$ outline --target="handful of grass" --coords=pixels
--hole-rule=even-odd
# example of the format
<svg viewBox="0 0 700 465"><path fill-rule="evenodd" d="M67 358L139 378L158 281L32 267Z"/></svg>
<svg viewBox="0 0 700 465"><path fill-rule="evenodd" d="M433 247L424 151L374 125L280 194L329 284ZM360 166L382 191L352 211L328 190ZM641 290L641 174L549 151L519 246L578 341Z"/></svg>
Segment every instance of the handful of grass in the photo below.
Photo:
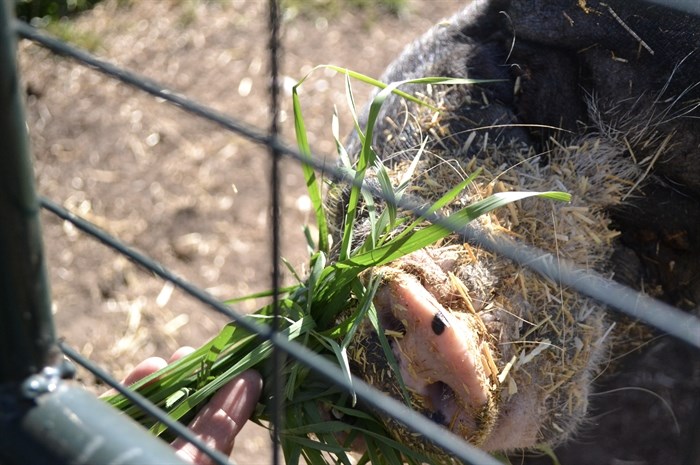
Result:
<svg viewBox="0 0 700 465"><path fill-rule="evenodd" d="M350 379L347 349L360 322L369 317L381 340L390 367L406 392L394 357L382 331L372 301L380 279L373 277L360 280L359 275L367 270L387 263L434 243L460 229L473 219L505 204L531 196L538 196L567 201L568 194L553 192L528 193L516 192L499 193L453 213L438 224L426 225L425 219L450 204L474 178L476 173L452 188L417 218L399 214L397 207L406 188L410 185L420 153L395 186L391 181L388 172L371 147L372 135L381 106L391 92L422 105L429 105L397 88L403 84L436 84L469 85L474 81L461 79L425 78L399 82L388 85L345 69L327 66L345 75L348 100L362 148L354 164L344 148L339 135L337 115L333 119L333 131L343 169L353 179L337 259L331 263L327 217L323 201L323 190L310 163L302 166L315 212L319 234L315 242L306 229L311 252L308 277L300 277L290 268L297 281L295 285L279 290L277 327L282 335L336 363ZM397 442L378 419L357 405L354 394L344 391L296 360L287 359L281 368L284 384L284 423L279 438L287 465L297 465L302 456L309 464L338 463L350 465L349 446L359 436L365 441L366 449L358 463L391 464L430 462L430 458L407 445ZM250 367L271 376L272 344L231 323L225 326L217 336L191 354L133 385L134 389L165 410L173 419L184 420L226 383ZM380 88L370 107L366 128L361 128L357 120L350 77ZM147 416L120 394L107 400L160 436L166 433L166 427ZM298 91L306 77L292 89L296 134L300 152L311 161ZM359 246L352 249L355 218L361 205L360 198L369 215L371 231ZM368 169L378 178L385 204L381 209L374 202L374 196L360 188ZM274 306L268 305L245 317L252 323L263 325L274 319ZM263 424L269 421L268 396L264 394L254 420ZM273 295L272 291L232 300L226 303Z"/></svg>

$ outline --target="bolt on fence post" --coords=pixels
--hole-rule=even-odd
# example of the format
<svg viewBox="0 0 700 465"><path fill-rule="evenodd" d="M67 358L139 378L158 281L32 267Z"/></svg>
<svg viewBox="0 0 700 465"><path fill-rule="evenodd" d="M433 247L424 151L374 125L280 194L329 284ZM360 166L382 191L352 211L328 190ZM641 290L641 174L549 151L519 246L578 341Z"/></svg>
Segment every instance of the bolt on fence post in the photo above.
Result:
<svg viewBox="0 0 700 465"><path fill-rule="evenodd" d="M52 464L85 463L100 465L119 463L160 464L185 464L166 443L148 434L146 430L90 394L63 379L73 375L72 365L65 362L57 344L51 311L50 293L44 257L39 216L40 208L34 185L22 98L16 67L16 39L12 24L14 0L0 0L0 151L0 461L3 465L22 464Z"/></svg>

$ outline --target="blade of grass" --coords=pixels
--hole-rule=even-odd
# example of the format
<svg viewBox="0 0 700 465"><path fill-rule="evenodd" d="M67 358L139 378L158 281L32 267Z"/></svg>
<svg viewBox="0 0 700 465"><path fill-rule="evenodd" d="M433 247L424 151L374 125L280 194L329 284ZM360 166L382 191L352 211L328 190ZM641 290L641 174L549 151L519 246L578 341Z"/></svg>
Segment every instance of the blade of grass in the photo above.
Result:
<svg viewBox="0 0 700 465"><path fill-rule="evenodd" d="M416 169L424 151L428 140L426 136L422 141L420 146L410 165L409 166L402 175L397 188L396 189L396 193L397 197L403 194L404 191L408 186L413 179Z"/></svg>
<svg viewBox="0 0 700 465"><path fill-rule="evenodd" d="M338 154L342 166L346 167L348 169L352 169L352 164L349 155L346 150L341 140L340 131L340 122L338 117L337 108L334 107L334 111L331 124L331 130L332 134L336 147L336 151Z"/></svg>
<svg viewBox="0 0 700 465"><path fill-rule="evenodd" d="M416 219L402 231L398 235L393 238L393 240L400 241L405 237L413 233L417 226L424 222L426 218L435 213L440 209L446 206L451 202L455 200L460 193L480 174L481 169L477 169L477 170L446 193L431 206L428 209L424 215ZM376 247L363 249L359 249L363 253L367 251L376 249Z"/></svg>
<svg viewBox="0 0 700 465"><path fill-rule="evenodd" d="M499 82L503 80L484 80L457 78L435 77L424 77L405 81L411 84L444 84L449 85L474 84L495 82ZM357 80L378 88L383 89L390 85L360 73L341 67L334 65L327 64L325 65L319 65L317 68L321 67L331 69L337 72L344 74ZM439 109L406 92L396 89L393 92L397 95L407 100L423 106L427 106L435 111Z"/></svg>
<svg viewBox="0 0 700 465"><path fill-rule="evenodd" d="M560 461L559 461L557 456L551 446L542 445L535 448L546 455L551 461L552 465L561 465Z"/></svg>
<svg viewBox="0 0 700 465"><path fill-rule="evenodd" d="M352 386L352 377L350 369L349 361L346 347L340 345L335 341L326 337L326 342L328 343L336 357L339 365L344 375L348 380ZM357 399L356 394L353 389L352 393L352 402L355 406Z"/></svg>
<svg viewBox="0 0 700 465"><path fill-rule="evenodd" d="M352 427L362 433L369 442L382 443L406 457L409 457L419 463L429 463L433 462L430 457L416 450L412 449L406 445L396 441L387 435L383 426L378 423L376 419L373 418L368 421L360 421L357 426Z"/></svg>
<svg viewBox="0 0 700 465"><path fill-rule="evenodd" d="M362 128L360 127L358 115L353 92L352 88L349 74L345 74L344 83L345 81L346 98L348 106L356 133L361 143L364 144L365 140L365 135ZM347 166L352 166L349 162Z"/></svg>
<svg viewBox="0 0 700 465"><path fill-rule="evenodd" d="M269 358L272 351L272 342L264 341L247 350L232 351L230 347L226 347L227 354L211 364L211 371L217 375L208 380L206 384L197 388L194 392L167 413L174 419L179 420L210 397L226 383L247 369L257 366ZM315 324L309 316L293 323L280 332L291 341L314 328ZM188 366L199 365L214 353L211 349L212 344L208 344L209 348L204 354L199 350L181 359ZM159 422L150 429L156 435L162 434L167 428ZM169 376L163 375L161 370L159 380L172 380ZM252 342L258 336L248 335ZM239 330L232 333L234 334L243 332ZM190 382L196 382L196 378ZM147 390L152 386L146 386ZM215 337L214 343L218 342Z"/></svg>
<svg viewBox="0 0 700 465"><path fill-rule="evenodd" d="M306 240L307 246L307 251L310 257L317 249L317 246L315 240L313 239L310 227L306 224L303 228L303 232Z"/></svg>
<svg viewBox="0 0 700 465"><path fill-rule="evenodd" d="M388 96L407 81L399 81L382 87L381 91L376 94L370 105L364 135L359 156L357 161L356 172L347 205L339 259L343 260L351 256L351 247L354 231L354 225L357 215L357 209L366 170L372 165L377 169L376 173L391 219L395 221L396 213L396 201L393 187L383 166L377 159L376 154L372 148L372 144L375 124L382 107ZM369 218L372 223L370 233L370 239L372 243L376 243L377 230L374 226L375 219L373 215ZM369 209L374 204L370 194L364 196Z"/></svg>
<svg viewBox="0 0 700 465"><path fill-rule="evenodd" d="M336 463L341 463L344 465L352 465L351 461L347 455L345 447L341 446L337 440L336 433L347 430L350 428L341 422L331 421L326 421L321 417L317 402L305 402L303 405L303 411L308 423L319 425L315 430L305 434L305 436L312 433L322 442L327 446L333 447L336 451L327 451L336 454ZM336 430L330 425L342 426L342 430Z"/></svg>
<svg viewBox="0 0 700 465"><path fill-rule="evenodd" d="M471 221L479 216L512 202L530 197L540 197L563 201L569 201L571 195L559 192L505 192L494 194L487 198L472 204L464 208L444 219L444 224L433 224L423 229L415 231L403 238L390 241L374 250L362 254L358 254L345 261L338 262L335 267L342 268L350 268L374 266L385 264L407 254L429 245L453 233L462 229Z"/></svg>
<svg viewBox="0 0 700 465"><path fill-rule="evenodd" d="M327 444L304 437L298 436L291 436L284 439L298 444L302 446L305 451L311 450L328 452L336 454L340 454L346 452L342 446L336 446ZM321 461L320 460L319 464L323 465L327 465L325 461ZM321 460L322 460L322 456L320 456Z"/></svg>
<svg viewBox="0 0 700 465"><path fill-rule="evenodd" d="M305 425L285 429L282 434L295 435L300 435L315 434L319 432L328 433L336 433L346 431L351 427L348 424L340 421L322 421L317 423L303 424Z"/></svg>
<svg viewBox="0 0 700 465"><path fill-rule="evenodd" d="M319 233L317 242L319 250L327 253L329 252L328 233L328 229L322 196L322 190L320 185L317 181L315 172L311 165L307 163L302 163L302 169L306 182L307 188L314 210ZM298 93L298 88L303 82L303 80L293 87L292 94L295 130L299 151L306 159L311 160L311 151L306 134L307 134Z"/></svg>
<svg viewBox="0 0 700 465"><path fill-rule="evenodd" d="M317 252L312 258L312 264L306 286L307 292L307 313L311 314L311 307L316 285L320 277L323 270L326 266L326 255L322 252Z"/></svg>
<svg viewBox="0 0 700 465"><path fill-rule="evenodd" d="M229 299L223 302L224 304L229 305L249 300L252 300L260 298L270 297L274 294L272 290L267 290L265 291L259 292L236 298ZM282 296L291 292L295 290L299 285L293 285L286 287L280 289L279 292Z"/></svg>
<svg viewBox="0 0 700 465"><path fill-rule="evenodd" d="M396 206L397 198L395 190L391 182L388 171L379 158L375 156L374 161L375 173L380 185L382 193L382 197L386 202L385 211L388 211L389 218L389 222L388 226L391 228L396 222L397 212ZM384 230L383 226L378 228L376 224L371 224L372 230L374 238L373 242L376 243Z"/></svg>
<svg viewBox="0 0 700 465"><path fill-rule="evenodd" d="M297 286L298 285L303 285L303 281L304 281L299 275L293 266L288 260L281 256L281 260L285 266L292 275L297 282L297 284L295 285L290 286L286 289L290 290L294 290ZM280 289L281 292L283 292L283 289Z"/></svg>

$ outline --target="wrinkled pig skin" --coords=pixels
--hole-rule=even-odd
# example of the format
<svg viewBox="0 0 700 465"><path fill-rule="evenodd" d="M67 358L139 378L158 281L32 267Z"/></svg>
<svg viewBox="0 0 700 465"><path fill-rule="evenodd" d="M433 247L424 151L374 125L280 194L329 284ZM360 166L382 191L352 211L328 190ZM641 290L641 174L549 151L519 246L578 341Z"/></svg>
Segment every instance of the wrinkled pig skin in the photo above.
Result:
<svg viewBox="0 0 700 465"><path fill-rule="evenodd" d="M487 196L502 178L507 190L565 190L573 193L572 205L547 206L529 201L479 221L477 226L491 234L505 234L577 263L696 314L700 300L700 114L700 19L658 6L636 1L474 1L411 44L382 77L384 83L430 75L494 80L469 86L404 86L442 109L437 117L392 95L383 106L372 145L387 167L399 174L426 141L420 172L438 173L438 168L455 161L464 171L485 168L472 191L459 200L467 203ZM486 450L512 452L518 463L550 463L526 450L539 445L554 446L562 464L681 463L699 452L700 357L689 347L618 316L511 263L453 239L416 253L373 272L383 278L374 302L416 409ZM352 348L354 372L399 399L403 398L372 328L366 323ZM410 192L411 197L434 201L444 177ZM342 219L347 190L338 189L331 204L336 219ZM398 438L421 443L399 424L385 419ZM356 235L367 235L367 219L360 214ZM350 136L348 153L359 153L358 136ZM428 443L420 446L442 458ZM528 318L548 320L539 325ZM536 348L547 343L555 349ZM530 344L528 350L513 347Z"/></svg>

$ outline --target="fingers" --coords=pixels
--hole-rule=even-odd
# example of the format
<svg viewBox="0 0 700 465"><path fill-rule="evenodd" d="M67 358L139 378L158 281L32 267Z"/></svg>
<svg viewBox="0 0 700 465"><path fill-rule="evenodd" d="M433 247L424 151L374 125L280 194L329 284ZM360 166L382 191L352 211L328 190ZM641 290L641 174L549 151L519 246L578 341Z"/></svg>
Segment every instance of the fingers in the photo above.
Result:
<svg viewBox="0 0 700 465"><path fill-rule="evenodd" d="M159 357L151 357L139 363L121 382L122 385L128 386L153 373L167 366L167 362L163 359ZM101 397L105 397L117 394L117 390L112 388L99 396Z"/></svg>
<svg viewBox="0 0 700 465"><path fill-rule="evenodd" d="M121 384L128 386L157 371L163 368L169 364L195 351L192 347L184 346L174 352L167 362L163 359L159 357L152 357L145 360L136 365L132 371L121 381ZM101 395L101 397L113 395L117 393L116 389L111 389Z"/></svg>
<svg viewBox="0 0 700 465"><path fill-rule="evenodd" d="M226 455L230 455L235 437L240 431L254 410L261 393L262 385L262 379L258 372L249 370L231 381L218 391L197 415L190 425L190 429L205 443ZM130 385L193 352L193 347L182 347L173 354L167 362L163 359L158 357L149 358L138 364L121 382L126 385ZM188 442L178 438L173 444L177 454L186 460L197 465L209 465L211 462L209 458ZM104 394L109 395L116 393L113 389Z"/></svg>
<svg viewBox="0 0 700 465"><path fill-rule="evenodd" d="M122 382L125 385L130 385L151 374L167 366L167 362L163 359L159 357L151 357L141 362L126 376Z"/></svg>
<svg viewBox="0 0 700 465"><path fill-rule="evenodd" d="M191 347L187 346L183 346L178 349L173 353L168 361L168 363L172 363L178 360L183 357L188 355L195 351L195 349Z"/></svg>
<svg viewBox="0 0 700 465"><path fill-rule="evenodd" d="M216 393L193 420L189 427L203 442L229 456L233 447L235 437L251 415L259 398L262 386L262 379L258 372L248 370L228 383ZM186 460L199 465L209 465L211 462L209 458L191 444L179 438L173 444L177 454Z"/></svg>

